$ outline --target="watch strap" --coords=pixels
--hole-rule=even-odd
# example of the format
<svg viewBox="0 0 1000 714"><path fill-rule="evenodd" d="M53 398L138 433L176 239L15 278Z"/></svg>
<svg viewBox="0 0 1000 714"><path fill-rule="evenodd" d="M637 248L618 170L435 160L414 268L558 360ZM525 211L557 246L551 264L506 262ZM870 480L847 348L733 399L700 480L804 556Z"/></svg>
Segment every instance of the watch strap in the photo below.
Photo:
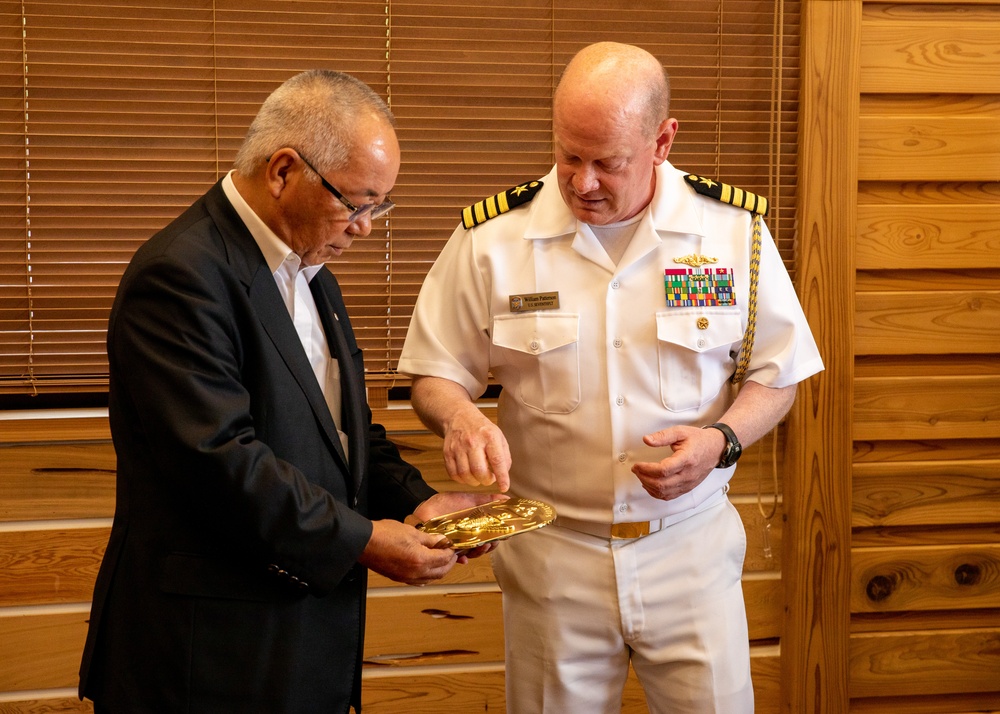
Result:
<svg viewBox="0 0 1000 714"><path fill-rule="evenodd" d="M733 466L742 454L742 446L734 431L726 424L718 422L702 427L704 429L715 428L723 433L726 439L726 448L716 468L727 468Z"/></svg>

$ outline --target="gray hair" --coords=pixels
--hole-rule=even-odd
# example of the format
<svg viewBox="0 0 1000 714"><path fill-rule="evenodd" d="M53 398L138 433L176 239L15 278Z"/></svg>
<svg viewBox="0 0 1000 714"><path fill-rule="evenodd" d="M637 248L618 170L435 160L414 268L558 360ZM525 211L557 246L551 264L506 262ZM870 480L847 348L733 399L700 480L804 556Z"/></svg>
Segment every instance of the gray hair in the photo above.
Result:
<svg viewBox="0 0 1000 714"><path fill-rule="evenodd" d="M287 80L269 95L250 126L234 161L234 168L242 174L249 175L281 148L290 147L300 151L320 171L334 171L346 165L353 146L353 127L360 116L371 111L381 114L390 126L395 126L395 119L385 101L365 83L350 75L338 71L316 69L300 73Z"/></svg>
<svg viewBox="0 0 1000 714"><path fill-rule="evenodd" d="M661 67L662 71L662 81L653 80L649 83L645 109L645 127L648 133L655 132L661 122L669 117L669 113L671 94L669 73L665 67Z"/></svg>

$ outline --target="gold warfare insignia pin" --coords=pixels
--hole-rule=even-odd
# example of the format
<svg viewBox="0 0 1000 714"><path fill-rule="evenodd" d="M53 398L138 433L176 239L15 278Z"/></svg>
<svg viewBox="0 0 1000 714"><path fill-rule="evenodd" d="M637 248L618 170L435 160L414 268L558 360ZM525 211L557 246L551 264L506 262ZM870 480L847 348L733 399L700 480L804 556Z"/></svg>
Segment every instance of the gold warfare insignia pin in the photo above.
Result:
<svg viewBox="0 0 1000 714"><path fill-rule="evenodd" d="M692 267L697 268L707 264L713 264L718 262L718 258L696 254L690 254L688 255L674 258L673 261L675 263L688 265Z"/></svg>
<svg viewBox="0 0 1000 714"><path fill-rule="evenodd" d="M469 206L462 210L462 223L467 230L490 219L507 212L516 207L529 202L543 186L543 182L535 180L518 185Z"/></svg>
<svg viewBox="0 0 1000 714"><path fill-rule="evenodd" d="M693 174L687 174L685 179L697 193L747 210L753 213L767 216L769 205L767 199L745 190Z"/></svg>

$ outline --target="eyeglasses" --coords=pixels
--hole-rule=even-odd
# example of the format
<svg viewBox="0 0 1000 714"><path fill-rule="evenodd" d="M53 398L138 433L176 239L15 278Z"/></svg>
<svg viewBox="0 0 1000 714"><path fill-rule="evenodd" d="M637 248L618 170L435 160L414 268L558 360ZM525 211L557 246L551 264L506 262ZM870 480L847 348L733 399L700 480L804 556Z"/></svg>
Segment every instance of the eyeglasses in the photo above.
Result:
<svg viewBox="0 0 1000 714"><path fill-rule="evenodd" d="M350 201L338 190L323 177L301 153L297 152L304 163L320 178L322 185L342 203L351 213L348 218L347 222L354 222L366 215L373 221L389 212L395 205L388 195L385 200L379 204L370 203L357 206Z"/></svg>

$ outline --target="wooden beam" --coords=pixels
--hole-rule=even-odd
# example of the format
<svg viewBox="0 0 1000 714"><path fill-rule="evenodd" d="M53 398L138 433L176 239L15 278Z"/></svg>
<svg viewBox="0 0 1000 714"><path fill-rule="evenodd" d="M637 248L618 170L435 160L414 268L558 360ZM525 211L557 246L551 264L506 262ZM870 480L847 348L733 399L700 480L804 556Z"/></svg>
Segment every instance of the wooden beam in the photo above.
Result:
<svg viewBox="0 0 1000 714"><path fill-rule="evenodd" d="M788 467L785 480L783 580L785 584L785 631L782 640L782 712L820 714L848 712L848 674L851 433L851 386L853 381L854 241L856 230L859 52L862 3L858 0L835 2L807 0L802 4L802 39L799 153L800 157L799 238L796 272L800 298L827 368L800 386L798 400L788 420Z"/></svg>

